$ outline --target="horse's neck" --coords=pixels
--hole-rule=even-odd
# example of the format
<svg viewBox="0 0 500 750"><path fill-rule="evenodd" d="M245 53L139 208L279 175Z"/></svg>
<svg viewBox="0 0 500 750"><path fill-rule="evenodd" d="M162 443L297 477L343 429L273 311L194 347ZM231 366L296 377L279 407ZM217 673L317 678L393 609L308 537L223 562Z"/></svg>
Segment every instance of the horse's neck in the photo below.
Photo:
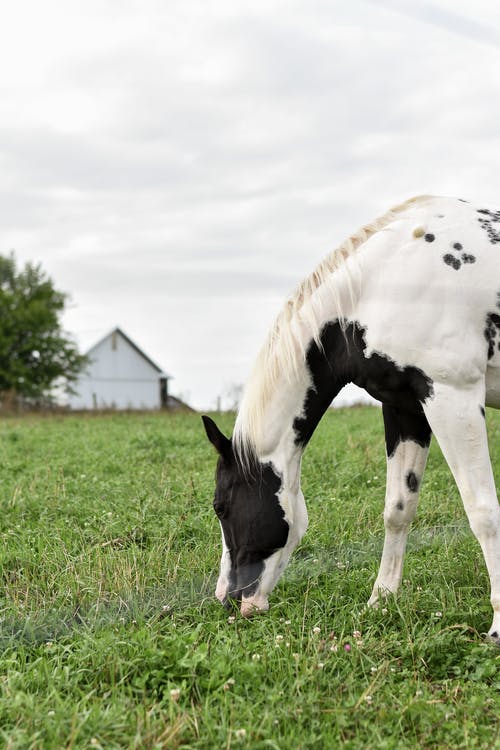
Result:
<svg viewBox="0 0 500 750"><path fill-rule="evenodd" d="M337 357L342 358L345 350L344 335L338 323L326 326L323 331L320 345L311 340L306 350L306 359L302 362L292 378L281 377L263 412L258 429L256 447L257 456L261 462L271 461L282 474L290 486L298 483L302 453L322 417L334 398L348 379L347 369L344 361L335 362Z"/></svg>
<svg viewBox="0 0 500 750"><path fill-rule="evenodd" d="M274 431L274 440L289 446L292 452L294 447L303 451L311 438L319 422L335 397L348 380L344 363L336 362L336 348L331 346L332 341L324 341L322 336L322 343L324 350L313 341L310 345L299 388L283 387L275 402L270 404L267 422L271 428L269 435L273 435L272 425L276 425ZM283 424L279 437L275 434L279 431L280 414Z"/></svg>
<svg viewBox="0 0 500 750"><path fill-rule="evenodd" d="M340 310L345 317L352 313L359 275L357 261L349 258L332 278L328 277L309 299L289 317L285 308L260 355L245 391L235 431L242 444L248 443L260 461L275 455L285 464L301 454L322 416L337 393L349 379L345 359L345 337L338 320Z"/></svg>

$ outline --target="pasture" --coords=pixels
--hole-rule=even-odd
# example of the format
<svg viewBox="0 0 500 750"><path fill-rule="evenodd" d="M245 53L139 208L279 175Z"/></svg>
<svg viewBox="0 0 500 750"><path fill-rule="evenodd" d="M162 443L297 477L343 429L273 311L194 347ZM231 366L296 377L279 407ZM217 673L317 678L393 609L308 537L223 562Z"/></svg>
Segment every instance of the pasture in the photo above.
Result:
<svg viewBox="0 0 500 750"><path fill-rule="evenodd" d="M401 594L376 610L363 609L377 572L383 538L382 516L385 476L382 416L377 409L367 407L326 413L304 457L302 483L310 518L309 530L272 596L270 613L248 621L225 611L213 597L220 552L220 531L211 507L216 459L197 415L123 415L8 418L0 422L0 515L2 588L0 598L0 746L13 750L64 748L256 748L318 750L325 748L500 748L500 650L481 638L490 623L489 584L480 548L470 532L456 487L434 441L432 446L417 515L410 537ZM486 415L497 488L500 484L500 413L488 409ZM223 414L218 424L230 434L234 417Z"/></svg>

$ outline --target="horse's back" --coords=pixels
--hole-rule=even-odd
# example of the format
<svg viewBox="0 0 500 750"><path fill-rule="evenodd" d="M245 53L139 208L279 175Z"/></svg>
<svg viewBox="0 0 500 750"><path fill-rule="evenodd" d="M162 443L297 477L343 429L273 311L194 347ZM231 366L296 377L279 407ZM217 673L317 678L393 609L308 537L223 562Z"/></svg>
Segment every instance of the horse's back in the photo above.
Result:
<svg viewBox="0 0 500 750"><path fill-rule="evenodd" d="M367 356L372 352L383 353L401 366L411 365L422 369L430 378L463 384L487 375L491 393L500 392L500 211L455 199L430 197L412 204L393 222L370 238L360 250L359 259L362 271L362 284L358 302L352 315L366 330Z"/></svg>

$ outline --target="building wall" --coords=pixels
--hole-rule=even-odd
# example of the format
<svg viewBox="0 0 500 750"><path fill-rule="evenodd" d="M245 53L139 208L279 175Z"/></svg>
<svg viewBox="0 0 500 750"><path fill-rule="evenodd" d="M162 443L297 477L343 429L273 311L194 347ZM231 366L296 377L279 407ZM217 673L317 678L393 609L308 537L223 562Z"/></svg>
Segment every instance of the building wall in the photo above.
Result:
<svg viewBox="0 0 500 750"><path fill-rule="evenodd" d="M97 381L90 378L82 378L75 387L77 394L70 396L69 403L71 409L104 409L108 408L125 409L156 409L160 407L160 394L159 380L141 382L129 380Z"/></svg>
<svg viewBox="0 0 500 750"><path fill-rule="evenodd" d="M106 408L129 409L151 409L160 408L160 373L145 359L118 332L114 332L89 351L91 361L86 371L73 387L77 394L69 397L69 406L73 409L101 409Z"/></svg>

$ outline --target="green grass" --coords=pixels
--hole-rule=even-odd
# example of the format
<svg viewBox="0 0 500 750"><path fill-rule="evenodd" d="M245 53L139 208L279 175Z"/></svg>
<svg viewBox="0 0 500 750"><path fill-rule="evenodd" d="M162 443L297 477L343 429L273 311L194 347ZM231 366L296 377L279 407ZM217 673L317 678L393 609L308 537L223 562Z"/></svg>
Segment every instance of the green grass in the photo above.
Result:
<svg viewBox="0 0 500 750"><path fill-rule="evenodd" d="M491 621L488 580L479 546L471 535L456 488L436 446L432 446L418 514L411 534L401 593L378 610L364 610L376 574L383 538L382 509L385 481L382 419L378 409L360 408L327 414L304 457L303 486L310 514L310 529L272 596L270 613L250 621L228 622L228 614L213 598L220 548L220 531L211 507L215 459L197 416L133 415L7 419L0 423L0 560L3 585L0 594L0 746L13 750L64 748L256 748L316 750L322 748L500 748L500 651L482 639ZM500 469L500 413L486 412L493 463ZM231 431L231 415L220 418L222 428Z"/></svg>

